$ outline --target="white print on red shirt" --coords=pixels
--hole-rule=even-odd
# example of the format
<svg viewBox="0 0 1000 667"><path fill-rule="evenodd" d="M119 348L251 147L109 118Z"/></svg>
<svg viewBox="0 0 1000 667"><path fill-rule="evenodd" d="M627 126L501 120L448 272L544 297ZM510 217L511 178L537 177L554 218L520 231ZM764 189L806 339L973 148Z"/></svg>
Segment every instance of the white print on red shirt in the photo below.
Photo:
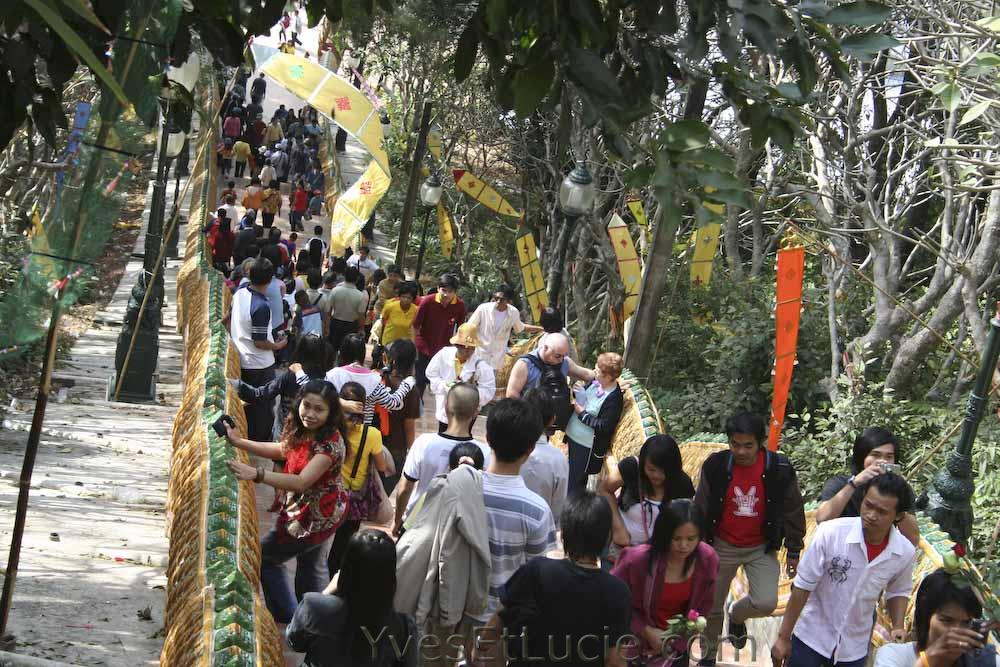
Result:
<svg viewBox="0 0 1000 667"><path fill-rule="evenodd" d="M733 500L737 507L734 512L734 516L745 517L757 517L759 513L754 509L759 500L756 486L751 486L746 493L738 486L734 486L734 491Z"/></svg>

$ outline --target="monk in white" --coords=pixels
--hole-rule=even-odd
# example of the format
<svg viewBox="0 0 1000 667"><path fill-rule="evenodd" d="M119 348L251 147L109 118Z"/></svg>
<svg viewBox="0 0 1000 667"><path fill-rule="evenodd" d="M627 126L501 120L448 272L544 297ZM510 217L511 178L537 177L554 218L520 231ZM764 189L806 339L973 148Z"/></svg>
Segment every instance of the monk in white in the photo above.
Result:
<svg viewBox="0 0 1000 667"><path fill-rule="evenodd" d="M497 372L503 367L505 355L508 351L510 334L525 331L536 333L544 331L541 327L523 323L518 309L510 303L516 295L511 286L501 285L490 302L481 304L475 311L468 322L476 327L480 345L478 354Z"/></svg>

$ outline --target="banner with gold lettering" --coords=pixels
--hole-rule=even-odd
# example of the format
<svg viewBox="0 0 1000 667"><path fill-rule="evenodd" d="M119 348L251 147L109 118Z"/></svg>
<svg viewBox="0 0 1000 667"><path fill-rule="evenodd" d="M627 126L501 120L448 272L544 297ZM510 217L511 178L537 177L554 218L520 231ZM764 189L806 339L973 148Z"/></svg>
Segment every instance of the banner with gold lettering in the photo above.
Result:
<svg viewBox="0 0 1000 667"><path fill-rule="evenodd" d="M804 248L800 246L780 248L777 254L776 300L775 315L776 339L772 408L769 426L768 448L773 451L778 449L779 439L785 418L786 406L795 364L798 332L800 320L802 288L804 268Z"/></svg>
<svg viewBox="0 0 1000 667"><path fill-rule="evenodd" d="M538 322L542 310L549 305L545 284L532 231L526 226L521 224L515 240L524 287L527 299L532 312L533 321Z"/></svg>

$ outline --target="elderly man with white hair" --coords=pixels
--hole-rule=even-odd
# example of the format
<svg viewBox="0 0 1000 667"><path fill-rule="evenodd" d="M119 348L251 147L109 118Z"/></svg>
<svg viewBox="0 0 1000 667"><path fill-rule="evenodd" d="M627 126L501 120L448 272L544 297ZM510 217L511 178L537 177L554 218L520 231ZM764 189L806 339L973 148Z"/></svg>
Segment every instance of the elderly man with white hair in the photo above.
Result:
<svg viewBox="0 0 1000 667"><path fill-rule="evenodd" d="M511 371L506 390L506 398L518 398L529 389L540 386L551 393L558 403L558 410L555 425L556 430L564 430L574 410L571 402L568 378L590 384L595 378L595 371L578 366L569 356L570 350L569 338L560 333L550 333L543 337L537 350L521 357L516 361Z"/></svg>

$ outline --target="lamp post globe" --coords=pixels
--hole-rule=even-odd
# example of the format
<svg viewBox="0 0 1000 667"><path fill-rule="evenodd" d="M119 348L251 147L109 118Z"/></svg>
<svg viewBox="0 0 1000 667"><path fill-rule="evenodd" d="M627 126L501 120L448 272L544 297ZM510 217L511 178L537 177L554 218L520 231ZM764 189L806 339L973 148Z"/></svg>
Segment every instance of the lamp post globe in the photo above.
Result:
<svg viewBox="0 0 1000 667"><path fill-rule="evenodd" d="M186 138L186 133L182 131L173 131L168 134L166 146L166 156L171 159L176 158L182 151Z"/></svg>
<svg viewBox="0 0 1000 667"><path fill-rule="evenodd" d="M437 175L433 173L420 185L419 195L421 202L427 206L432 207L437 205L441 198L443 190L441 182Z"/></svg>
<svg viewBox="0 0 1000 667"><path fill-rule="evenodd" d="M186 61L179 66L172 66L168 68L167 75L168 80L178 84L190 92L193 92L200 73L200 61L196 53L193 50Z"/></svg>
<svg viewBox="0 0 1000 667"><path fill-rule="evenodd" d="M596 190L591 175L583 160L578 160L575 167L564 179L560 187L559 194L560 208L566 215L576 217L591 211L596 195Z"/></svg>

